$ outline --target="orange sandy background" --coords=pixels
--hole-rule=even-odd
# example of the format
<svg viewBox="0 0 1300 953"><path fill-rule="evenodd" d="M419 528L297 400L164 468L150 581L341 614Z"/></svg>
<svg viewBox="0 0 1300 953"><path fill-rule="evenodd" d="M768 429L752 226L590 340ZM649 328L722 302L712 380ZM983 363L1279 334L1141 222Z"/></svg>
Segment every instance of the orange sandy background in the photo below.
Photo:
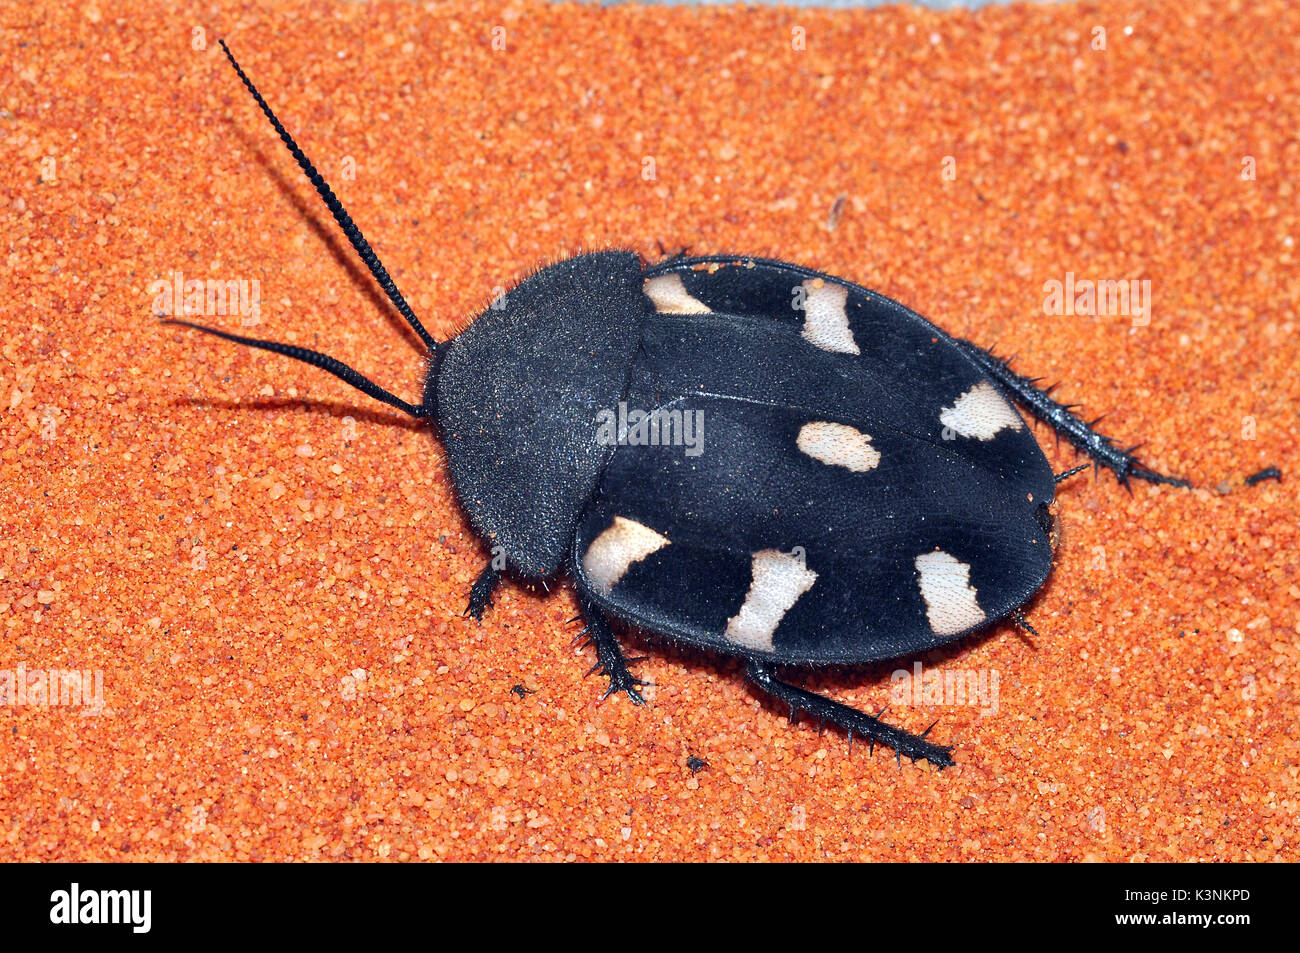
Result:
<svg viewBox="0 0 1300 953"><path fill-rule="evenodd" d="M900 8L858 12L406 3L142 4L97 1L7 6L3 16L0 218L5 248L0 291L0 669L100 671L103 707L0 705L0 857L13 860L588 859L1273 860L1295 855L1300 581L1297 577L1297 194L1300 13L1288 3L1068 3L941 14ZM219 54L221 35L340 194L431 331L445 338L526 270L579 250L613 246L777 256L850 278L901 300L955 333L1018 355L1018 369L1049 379L1157 468L1195 480L1195 491L1075 477L1059 494L1066 535L1055 577L1028 610L1038 638L1002 626L970 644L922 658L925 667L999 673L998 708L893 706L887 718L956 746L957 767L940 773L787 721L743 684L739 663L633 643L651 704L609 698L573 639L574 594L504 587L481 626L459 616L485 553L466 528L430 435L317 370L157 324L150 282L171 277L260 281L260 334L331 352L411 400L418 396L422 359ZM1151 280L1152 320L1043 314L1043 283L1066 276ZM804 683L871 710L889 702L891 665L802 676ZM1273 463L1287 479L1246 488L1242 477ZM1037 430L1058 470L1076 458Z"/></svg>

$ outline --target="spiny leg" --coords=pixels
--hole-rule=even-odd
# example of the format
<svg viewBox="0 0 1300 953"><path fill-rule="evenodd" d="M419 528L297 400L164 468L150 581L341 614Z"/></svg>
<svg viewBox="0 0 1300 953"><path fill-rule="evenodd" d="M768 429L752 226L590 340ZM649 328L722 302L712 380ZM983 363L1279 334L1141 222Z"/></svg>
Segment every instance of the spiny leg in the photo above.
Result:
<svg viewBox="0 0 1300 953"><path fill-rule="evenodd" d="M1011 616L1012 620L1018 627L1035 636L1039 636L1038 632L1027 620L1021 608L1017 608L1012 611Z"/></svg>
<svg viewBox="0 0 1300 953"><path fill-rule="evenodd" d="M926 742L925 737L930 729L918 736L889 725L872 716L851 707L777 679L768 664L752 659L748 664L747 678L766 693L790 707L792 716L799 711L805 711L819 721L836 725L848 732L851 739L855 736L867 738L873 745L878 742L895 750L899 759L905 755L913 760L924 759L941 768L953 765L952 748Z"/></svg>
<svg viewBox="0 0 1300 953"><path fill-rule="evenodd" d="M1127 486L1130 477L1180 487L1191 487L1189 482L1161 474L1146 467L1132 454L1140 445L1122 450L1109 438L1095 430L1094 426L1101 418L1086 422L1072 412L1072 405L1063 405L1050 397L1050 389L1044 390L1037 387L1037 380L1024 377L1011 369L1010 361L1002 359L973 343L958 339L957 343L995 383L1009 397L1070 442L1075 448L1091 457L1096 465L1112 469L1121 484Z"/></svg>
<svg viewBox="0 0 1300 953"><path fill-rule="evenodd" d="M473 617L476 621L480 621L485 610L488 606L493 605L492 596L501 579L501 571L495 566L495 556L481 573L472 586L468 604L463 614Z"/></svg>
<svg viewBox="0 0 1300 953"><path fill-rule="evenodd" d="M593 604L582 599L582 618L587 626L579 634L578 639L585 638L583 645L594 645L597 656L597 664L588 671L587 676L598 672L609 678L609 686L603 695L602 699L621 691L626 692L630 700L637 705L643 705L646 701L636 688L651 684L633 676L628 667L629 661L624 655L603 612ZM630 661L640 661L639 657Z"/></svg>

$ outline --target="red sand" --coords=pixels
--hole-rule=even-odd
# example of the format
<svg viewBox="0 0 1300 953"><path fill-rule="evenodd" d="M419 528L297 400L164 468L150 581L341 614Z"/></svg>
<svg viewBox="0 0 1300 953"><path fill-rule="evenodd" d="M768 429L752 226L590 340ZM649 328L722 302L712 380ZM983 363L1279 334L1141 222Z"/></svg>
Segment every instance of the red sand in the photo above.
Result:
<svg viewBox="0 0 1300 953"><path fill-rule="evenodd" d="M5 239L0 376L0 671L100 670L105 708L0 705L0 859L1275 859L1295 855L1300 581L1297 577L1297 195L1300 13L1289 3L1150 2L998 8L949 15L898 9L852 13L377 3L138 5L32 3L5 13L0 211ZM609 699L571 643L574 599L567 586L543 599L508 585L481 627L459 615L483 555L458 512L429 437L321 372L156 324L150 282L171 277L261 281L261 334L329 350L409 398L418 394L421 358L350 262L345 245L219 55L223 35L352 210L429 328L446 337L521 272L579 249L616 245L777 256L855 279L906 302L955 333L1018 352L1020 369L1055 380L1156 466L1196 481L1194 492L1076 478L1061 491L1066 536L1056 576L1029 612L1042 637L1023 639L1007 627L925 665L1000 674L999 709L893 707L892 719L957 746L958 767L941 773L787 724L742 684L737 664L655 651L638 671L657 684L645 709ZM1066 276L1151 280L1153 319L1044 315L1043 283ZM890 665L813 677L809 683L866 708L888 702ZM1277 463L1288 481L1243 487L1243 476ZM1039 430L1057 468L1075 459ZM1090 48L1094 26L1107 28L1106 50ZM692 777L688 753L710 762Z"/></svg>

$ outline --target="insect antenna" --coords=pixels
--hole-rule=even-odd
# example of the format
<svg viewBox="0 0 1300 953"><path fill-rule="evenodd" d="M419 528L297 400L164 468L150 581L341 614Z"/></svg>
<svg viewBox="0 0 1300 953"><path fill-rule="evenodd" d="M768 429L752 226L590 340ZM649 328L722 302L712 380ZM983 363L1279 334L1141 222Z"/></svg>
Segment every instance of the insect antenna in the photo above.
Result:
<svg viewBox="0 0 1300 953"><path fill-rule="evenodd" d="M328 184L281 123L255 86L239 65L223 40L219 40L222 50L241 81L253 97L320 196L356 252L389 299L427 346L430 358L436 356L439 345L417 318L371 247ZM411 404L386 390L343 362L320 352L287 344L237 335L188 321L169 319L162 323L184 326L236 343L288 357L324 370L366 394L417 418L427 417L430 411L422 405Z"/></svg>
<svg viewBox="0 0 1300 953"><path fill-rule="evenodd" d="M380 260L329 185L278 119L267 102L233 56L222 38L219 44L238 77L254 99L304 173L316 190L356 252L387 296L410 326L424 342L432 355L438 348L438 343L423 326L402 295Z"/></svg>
<svg viewBox="0 0 1300 953"><path fill-rule="evenodd" d="M427 417L428 413L425 407L411 404L394 395L341 361L319 352L279 342L257 339L229 333L187 321L166 318L162 323L188 327L233 342L279 354L312 365L328 372L370 396L417 418Z"/></svg>

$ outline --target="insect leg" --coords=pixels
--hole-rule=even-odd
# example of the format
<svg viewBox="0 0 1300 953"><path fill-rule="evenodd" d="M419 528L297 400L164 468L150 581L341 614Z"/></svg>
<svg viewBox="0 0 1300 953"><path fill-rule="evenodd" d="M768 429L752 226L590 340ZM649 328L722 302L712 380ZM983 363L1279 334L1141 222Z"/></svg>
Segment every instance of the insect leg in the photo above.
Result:
<svg viewBox="0 0 1300 953"><path fill-rule="evenodd" d="M913 760L924 759L941 768L953 765L952 748L934 744L925 740L925 735L914 735L851 707L777 679L766 663L750 660L746 678L766 693L790 707L792 714L803 710L819 721L836 725L855 736L868 739L873 745L878 742L893 749L899 757L906 756Z"/></svg>
<svg viewBox="0 0 1300 953"><path fill-rule="evenodd" d="M1095 465L1110 468L1121 484L1127 486L1130 478L1134 478L1181 487L1191 487L1187 481L1161 474L1144 466L1133 454L1137 446L1122 450L1109 438L1095 430L1094 426L1101 418L1087 422L1072 412L1072 406L1059 403L1050 396L1050 391L1039 388L1036 381L1025 377L1012 370L1009 362L970 342L958 339L957 343L994 382L1002 392L1070 442L1073 446L1093 459Z"/></svg>
<svg viewBox="0 0 1300 953"><path fill-rule="evenodd" d="M468 604L463 614L471 616L477 621L481 621L482 616L487 607L492 605L492 596L500 581L501 573L495 566L495 556L481 573L472 586Z"/></svg>
<svg viewBox="0 0 1300 953"><path fill-rule="evenodd" d="M581 635L587 636L584 643L594 645L597 656L597 663L587 674L599 672L610 679L609 687L601 698L606 698L620 691L626 692L630 700L639 706L646 702L636 688L650 684L633 676L628 667L628 662L603 612L597 606L582 600L582 614L586 627Z"/></svg>

